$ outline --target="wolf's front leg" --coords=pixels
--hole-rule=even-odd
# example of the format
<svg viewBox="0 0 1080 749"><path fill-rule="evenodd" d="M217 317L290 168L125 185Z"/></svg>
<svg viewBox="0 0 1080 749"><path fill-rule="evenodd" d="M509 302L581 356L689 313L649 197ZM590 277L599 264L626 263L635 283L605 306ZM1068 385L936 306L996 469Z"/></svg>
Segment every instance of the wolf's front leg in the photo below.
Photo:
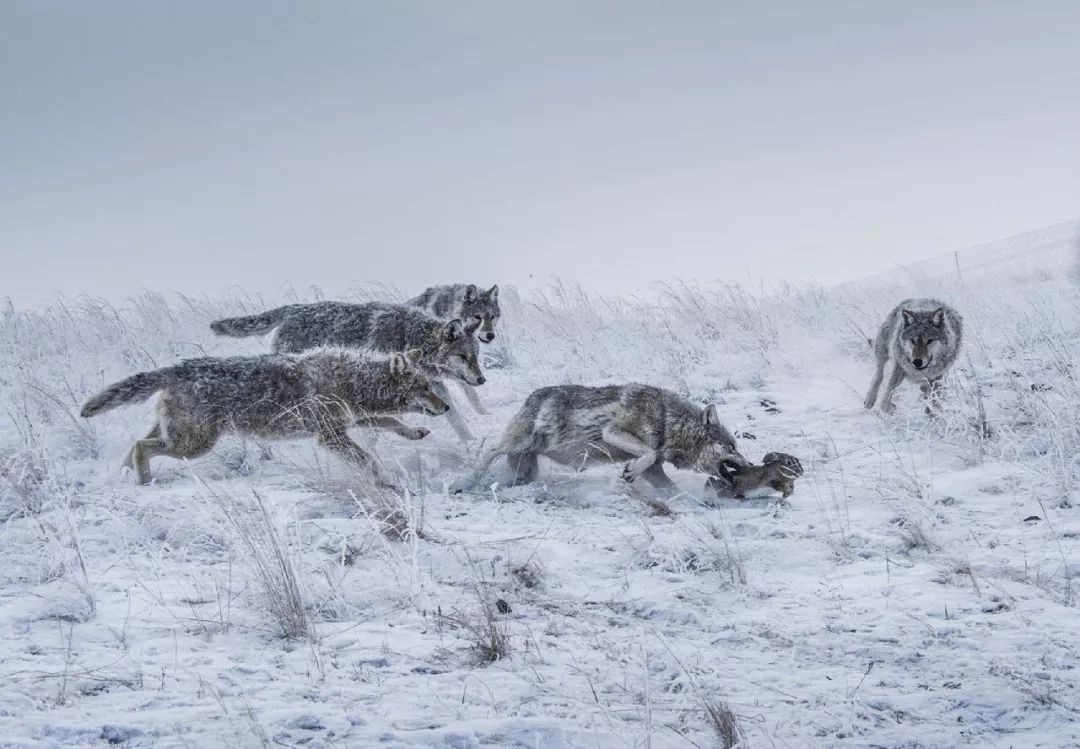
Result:
<svg viewBox="0 0 1080 749"><path fill-rule="evenodd" d="M895 390L905 378L905 373L898 363L894 363L894 367L889 380L886 386L884 395L881 404L881 410L886 413L890 413L895 410L895 406L893 402L893 394Z"/></svg>
<svg viewBox="0 0 1080 749"><path fill-rule="evenodd" d="M462 416L459 408L450 394L444 382L433 382L431 384L432 389L440 399L444 400L450 407L449 411L446 415L451 426L460 439L464 442L471 442L476 439L469 430Z"/></svg>
<svg viewBox="0 0 1080 749"><path fill-rule="evenodd" d="M869 410L873 408L876 403L880 388L884 375L884 371L888 357L883 357L878 354L876 364L876 370L868 392L864 400L864 407Z"/></svg>
<svg viewBox="0 0 1080 749"><path fill-rule="evenodd" d="M464 383L459 383L462 390L473 409L480 415L489 415L489 413L482 404L479 398L475 387Z"/></svg>
<svg viewBox="0 0 1080 749"><path fill-rule="evenodd" d="M636 456L634 460L629 461L624 468L622 476L626 481L631 482L643 473L659 459L659 454L651 447L635 435L614 427L607 427L602 432L603 440L613 447Z"/></svg>
<svg viewBox="0 0 1080 749"><path fill-rule="evenodd" d="M385 487L397 490L398 488L391 478L386 475L376 458L351 439L344 429L326 429L319 434L318 440L321 445L348 461L368 469L377 483Z"/></svg>
<svg viewBox="0 0 1080 749"><path fill-rule="evenodd" d="M357 425L363 427L387 429L407 439L414 440L420 440L430 434L430 430L420 427L413 427L392 416L373 416L358 421Z"/></svg>
<svg viewBox="0 0 1080 749"><path fill-rule="evenodd" d="M920 387L921 393L926 403L926 414L932 416L941 416L941 403L940 399L941 391L941 378L923 382Z"/></svg>
<svg viewBox="0 0 1080 749"><path fill-rule="evenodd" d="M658 489L673 489L677 486L664 471L662 460L658 459L640 475L653 486Z"/></svg>

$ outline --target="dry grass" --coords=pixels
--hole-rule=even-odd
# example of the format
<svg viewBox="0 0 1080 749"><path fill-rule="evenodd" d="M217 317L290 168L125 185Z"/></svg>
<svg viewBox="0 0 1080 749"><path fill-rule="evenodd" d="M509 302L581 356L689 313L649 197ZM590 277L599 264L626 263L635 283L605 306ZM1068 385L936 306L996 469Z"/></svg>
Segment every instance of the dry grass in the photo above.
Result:
<svg viewBox="0 0 1080 749"><path fill-rule="evenodd" d="M275 623L281 636L287 639L314 640L315 630L307 611L299 575L285 542L278 532L272 517L262 497L256 492L252 492L253 504L245 505L231 495L208 492L224 512L246 552L263 595L263 606Z"/></svg>

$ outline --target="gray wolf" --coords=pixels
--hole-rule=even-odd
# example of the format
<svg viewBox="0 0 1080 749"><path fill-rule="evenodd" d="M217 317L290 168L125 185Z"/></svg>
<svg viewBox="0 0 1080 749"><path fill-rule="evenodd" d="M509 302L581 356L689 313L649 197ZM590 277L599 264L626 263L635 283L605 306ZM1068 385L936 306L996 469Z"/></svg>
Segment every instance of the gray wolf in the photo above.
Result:
<svg viewBox="0 0 1080 749"><path fill-rule="evenodd" d="M957 359L962 340L962 317L953 309L939 300L926 298L904 300L888 314L873 343L877 364L876 371L863 405L869 410L875 405L887 362L892 359L893 367L881 404L882 411L890 412L895 408L892 399L894 390L906 379L919 383L923 396L929 400L927 411L931 412L930 405L936 403L940 380Z"/></svg>
<svg viewBox="0 0 1080 749"><path fill-rule="evenodd" d="M498 286L496 285L485 291L481 290L474 284L455 284L430 287L419 295L407 301L406 304L422 308L437 317L445 319L455 318L464 319L474 316L480 317L482 321L478 336L482 342L489 343L495 339L495 325L501 315L498 299Z"/></svg>
<svg viewBox="0 0 1080 749"><path fill-rule="evenodd" d="M731 496L741 499L749 492L764 488L768 488L780 492L785 499L793 493L795 479L803 475L803 469L800 461L794 456L785 453L771 452L765 455L761 465L732 465L722 462L720 468L721 477L711 477L706 485L717 490L720 496Z"/></svg>
<svg viewBox="0 0 1080 749"><path fill-rule="evenodd" d="M481 290L474 284L455 284L430 287L416 297L407 301L406 304L419 307L440 318L454 318L467 319L472 316L479 316L482 321L477 337L484 343L491 343L495 338L495 325L501 315L498 299L498 286L494 285L486 291ZM484 415L488 414L473 387L462 383L461 387L470 404L477 413Z"/></svg>
<svg viewBox="0 0 1080 749"><path fill-rule="evenodd" d="M278 353L298 352L322 345L366 348L385 353L407 349L419 349L421 353L417 366L430 378L439 397L448 402L450 397L442 380L453 379L475 387L486 382L478 361L478 345L474 334L483 322L479 316L444 321L416 307L389 303L373 302L358 304L328 301L308 304L287 305L254 315L215 321L209 326L216 334L239 337L264 334L276 329L271 348ZM458 414L452 410L449 417L451 425L464 441L474 439Z"/></svg>
<svg viewBox="0 0 1080 749"><path fill-rule="evenodd" d="M565 385L540 388L529 395L521 409L511 420L499 442L486 453L478 465L473 481L478 481L494 460L504 455L515 474L513 484L530 483L537 475L539 455L543 455L557 462L582 468L591 463L627 461L621 476L629 482L641 477L657 488L673 488L674 484L664 471L663 464L668 461L678 468L688 468L716 475L722 460L742 466L748 462L738 453L734 437L720 422L714 405L701 408L670 391L640 384L595 387Z"/></svg>
<svg viewBox="0 0 1080 749"><path fill-rule="evenodd" d="M422 439L429 431L406 426L390 414L417 411L437 416L450 408L432 389L430 382L416 366L421 354L416 351L379 357L348 349L322 348L299 355L270 355L190 359L175 365L135 375L109 386L86 402L80 413L85 419L124 404L142 402L160 390L156 422L146 437L135 442L123 465L133 469L140 485L150 481L149 459L161 455L180 459L198 457L209 451L223 434L231 433L273 438L316 436L320 444L342 457L370 469L379 483L391 486L370 454L349 438L347 428L353 425L387 428L409 439Z"/></svg>

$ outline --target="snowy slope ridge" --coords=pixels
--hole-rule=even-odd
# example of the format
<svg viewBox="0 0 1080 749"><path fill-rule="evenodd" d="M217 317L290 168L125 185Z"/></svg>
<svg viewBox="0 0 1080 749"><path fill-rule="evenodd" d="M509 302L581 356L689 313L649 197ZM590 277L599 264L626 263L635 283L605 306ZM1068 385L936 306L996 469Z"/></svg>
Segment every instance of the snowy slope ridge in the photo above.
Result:
<svg viewBox="0 0 1080 749"><path fill-rule="evenodd" d="M1074 220L1045 227L1008 238L951 252L925 260L900 265L847 286L862 286L935 279L939 282L961 283L997 277L999 281L1008 277L1022 281L1064 269L1072 270L1078 261L1077 251L1080 246L1080 224Z"/></svg>
<svg viewBox="0 0 1080 749"><path fill-rule="evenodd" d="M188 463L155 460L156 484L137 488L117 469L127 448L149 425L150 404L122 408L88 421L76 417L84 398L119 377L189 356L263 351L266 341L216 339L206 326L212 318L259 309L281 300L167 298L149 293L116 306L86 298L0 317L0 746L254 747L390 747L1059 747L1080 745L1077 594L1080 572L1080 387L1077 380L1080 298L1063 249L1036 274L1016 275L1014 259L1044 246L1037 240L976 275L977 258L962 257L962 275L901 273L835 289L787 289L762 297L733 286L661 288L652 299L602 298L561 286L527 298L505 294L504 334L494 347L482 396L492 415L469 417L475 434L491 440L533 387L554 383L652 382L717 405L752 460L773 449L799 455L806 470L791 499L716 500L703 491L703 477L675 470L680 495L663 497L673 514L657 514L650 490L620 484L615 467L577 473L544 462L536 485L503 489L497 464L490 491L454 496L443 487L467 471L481 445L462 446L442 419L412 418L434 432L421 443L378 434L373 448L413 491L406 497L380 496L313 444L224 440L208 457ZM946 415L930 422L910 385L899 390L895 416L866 412L860 404L872 371L866 340L895 301L910 295L940 295L966 316L966 348L948 384Z"/></svg>

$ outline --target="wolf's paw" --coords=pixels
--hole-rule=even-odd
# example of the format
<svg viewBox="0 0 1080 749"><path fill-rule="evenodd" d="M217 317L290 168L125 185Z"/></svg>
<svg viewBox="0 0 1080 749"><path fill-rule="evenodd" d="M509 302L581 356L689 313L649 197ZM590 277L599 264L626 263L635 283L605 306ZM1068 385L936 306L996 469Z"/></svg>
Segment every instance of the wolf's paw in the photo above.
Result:
<svg viewBox="0 0 1080 749"><path fill-rule="evenodd" d="M892 414L896 409L895 404L890 400L881 403L880 409L883 413L888 414Z"/></svg>
<svg viewBox="0 0 1080 749"><path fill-rule="evenodd" d="M865 409L869 410L873 409L876 402L876 397L872 398L868 396L864 399L863 404Z"/></svg>
<svg viewBox="0 0 1080 749"><path fill-rule="evenodd" d="M620 476L622 480L628 483L632 483L637 477L637 474L634 473L629 463L626 463L623 468Z"/></svg>

